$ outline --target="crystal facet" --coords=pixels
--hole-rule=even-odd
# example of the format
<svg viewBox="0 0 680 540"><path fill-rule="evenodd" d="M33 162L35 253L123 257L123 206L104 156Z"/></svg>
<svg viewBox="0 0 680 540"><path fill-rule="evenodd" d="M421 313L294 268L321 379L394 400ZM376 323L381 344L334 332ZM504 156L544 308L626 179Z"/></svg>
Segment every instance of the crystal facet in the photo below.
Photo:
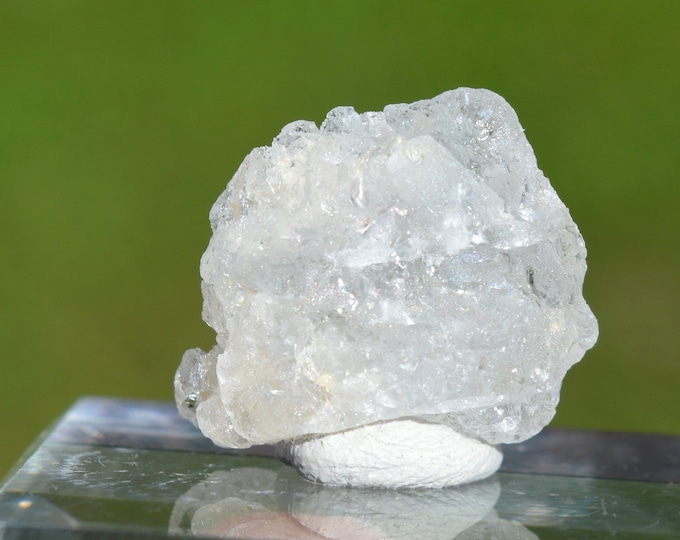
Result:
<svg viewBox="0 0 680 540"><path fill-rule="evenodd" d="M293 439L310 434L329 434L381 421L411 418L447 425L460 434L491 444L523 441L539 431L553 418L563 376L597 340L597 323L582 296L586 251L584 241L566 208L540 170L514 110L492 91L462 88L411 104L388 105L383 112L356 113L350 106L332 109L320 127L304 120L288 124L269 146L252 150L210 212L213 236L201 262L204 319L217 333L217 345L209 352L187 350L174 381L179 410L216 443L234 448Z"/></svg>

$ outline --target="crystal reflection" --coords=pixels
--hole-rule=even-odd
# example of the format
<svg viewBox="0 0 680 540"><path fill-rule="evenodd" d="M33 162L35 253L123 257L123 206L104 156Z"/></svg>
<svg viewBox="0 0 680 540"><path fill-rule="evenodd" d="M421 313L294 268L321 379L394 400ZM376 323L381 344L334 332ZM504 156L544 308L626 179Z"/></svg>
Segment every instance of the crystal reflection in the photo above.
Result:
<svg viewBox="0 0 680 540"><path fill-rule="evenodd" d="M500 519L494 509L502 488L496 478L458 488L438 490L388 490L335 488L312 484L301 479L292 469L286 467L276 470L247 467L212 473L206 480L194 486L176 501L170 520L169 533L221 538L291 538L307 540L334 539L372 540L377 539L467 539L490 538L537 539L535 535L519 524Z"/></svg>

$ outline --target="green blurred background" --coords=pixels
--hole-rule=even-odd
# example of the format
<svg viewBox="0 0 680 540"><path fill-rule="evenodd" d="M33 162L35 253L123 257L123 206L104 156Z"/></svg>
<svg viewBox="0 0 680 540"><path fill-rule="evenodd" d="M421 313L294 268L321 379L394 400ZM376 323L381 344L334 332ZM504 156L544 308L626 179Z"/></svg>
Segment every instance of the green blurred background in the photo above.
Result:
<svg viewBox="0 0 680 540"><path fill-rule="evenodd" d="M331 107L351 104L360 111L381 109L387 103L419 100L459 86L487 87L503 95L515 107L543 168L579 225L590 250L585 295L600 322L601 341L566 378L556 424L583 428L680 433L680 299L679 190L680 1L568 1L335 2L17 1L0 1L0 280L0 476L34 437L81 395L91 394L171 400L173 373L185 348L212 346L213 333L202 323L198 265L211 233L206 214L250 148L268 144L284 124L302 118L320 122Z"/></svg>

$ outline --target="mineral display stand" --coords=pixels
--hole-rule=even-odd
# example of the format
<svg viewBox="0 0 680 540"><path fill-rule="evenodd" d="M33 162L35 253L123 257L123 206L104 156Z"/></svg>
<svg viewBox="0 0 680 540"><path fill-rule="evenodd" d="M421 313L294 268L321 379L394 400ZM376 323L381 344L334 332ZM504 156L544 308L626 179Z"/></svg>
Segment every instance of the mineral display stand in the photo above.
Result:
<svg viewBox="0 0 680 540"><path fill-rule="evenodd" d="M322 532L348 538L405 538L417 531L420 538L477 538L492 534L494 538L680 538L680 437L548 429L524 443L502 447L505 457L500 472L485 482L441 490L390 490L333 488L307 483L273 456L269 446L237 451L214 446L176 412L174 404L84 397L36 441L5 479L0 490L0 539L94 539L228 537L272 537L323 538Z"/></svg>

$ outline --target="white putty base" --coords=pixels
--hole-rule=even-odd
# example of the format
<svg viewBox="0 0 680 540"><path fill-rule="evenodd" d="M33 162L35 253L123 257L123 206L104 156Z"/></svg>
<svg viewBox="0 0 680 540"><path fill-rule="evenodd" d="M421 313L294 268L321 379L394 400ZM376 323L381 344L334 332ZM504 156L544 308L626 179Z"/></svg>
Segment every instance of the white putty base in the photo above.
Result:
<svg viewBox="0 0 680 540"><path fill-rule="evenodd" d="M326 485L383 488L438 488L463 484L483 479L497 471L502 461L502 454L497 448L463 436L443 425L408 419L404 419L364 426L341 432L282 443L279 447L280 457L291 464L308 480Z"/></svg>

